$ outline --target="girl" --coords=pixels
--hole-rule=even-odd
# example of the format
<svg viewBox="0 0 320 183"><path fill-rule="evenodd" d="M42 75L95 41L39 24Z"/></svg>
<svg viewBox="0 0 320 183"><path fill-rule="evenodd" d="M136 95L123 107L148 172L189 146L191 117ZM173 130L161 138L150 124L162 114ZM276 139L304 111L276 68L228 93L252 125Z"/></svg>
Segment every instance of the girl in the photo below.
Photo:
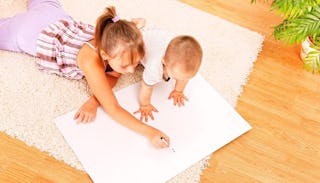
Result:
<svg viewBox="0 0 320 183"><path fill-rule="evenodd" d="M48 73L53 73L71 79L80 79L85 77L92 92L93 96L80 108L74 117L80 122L86 122L92 120L90 115L93 108L99 105L116 121L148 138L155 147L169 147L163 142L162 137L169 143L169 137L162 132L138 120L132 115L121 107L117 101L113 92L112 88L121 74L132 73L137 65L144 55L144 45L141 33L134 23L124 20L119 19L116 14L115 7L107 7L105 11L97 20L96 27L80 22L74 21L63 9L58 0L28 0L28 11L24 13L18 14L12 17L0 19L0 49L18 52L23 52L37 57L37 64L40 69Z"/></svg>

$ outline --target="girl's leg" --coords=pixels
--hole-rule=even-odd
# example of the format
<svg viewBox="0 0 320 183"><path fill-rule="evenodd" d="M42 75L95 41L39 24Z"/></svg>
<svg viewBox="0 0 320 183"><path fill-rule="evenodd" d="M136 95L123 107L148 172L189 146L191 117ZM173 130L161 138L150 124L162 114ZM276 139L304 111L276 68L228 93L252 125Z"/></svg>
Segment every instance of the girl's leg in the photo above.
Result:
<svg viewBox="0 0 320 183"><path fill-rule="evenodd" d="M50 4L52 6L54 6L58 8L61 8L61 4L59 0L28 0L28 10L31 10L40 6Z"/></svg>
<svg viewBox="0 0 320 183"><path fill-rule="evenodd" d="M0 19L0 49L3 50L18 52L22 52L17 43L17 32L15 28L16 17L15 16L13 17Z"/></svg>
<svg viewBox="0 0 320 183"><path fill-rule="evenodd" d="M58 0L30 0L28 6L28 11L24 13L18 14L16 16L4 19L0 19L0 49L18 52L23 52L27 53L31 55L36 55L36 41L40 32L48 25L57 21L61 19L72 19L62 8Z"/></svg>
<svg viewBox="0 0 320 183"><path fill-rule="evenodd" d="M53 23L61 19L72 19L63 9L59 1L57 0L30 0L28 7L28 11L26 16L28 17L22 24L19 32L20 32L17 39L19 47L27 53L32 55L36 55L36 41L40 33L44 28Z"/></svg>

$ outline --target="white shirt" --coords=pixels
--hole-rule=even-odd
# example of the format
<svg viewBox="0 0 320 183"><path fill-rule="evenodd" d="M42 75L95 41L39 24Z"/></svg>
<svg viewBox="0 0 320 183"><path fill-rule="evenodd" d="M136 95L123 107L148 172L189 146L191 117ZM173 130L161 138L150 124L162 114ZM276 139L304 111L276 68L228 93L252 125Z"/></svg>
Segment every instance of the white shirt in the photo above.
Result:
<svg viewBox="0 0 320 183"><path fill-rule="evenodd" d="M162 60L164 56L167 47L169 43L175 36L174 34L165 30L157 29L145 29L147 30L142 30L142 33L145 45L145 52L146 50L145 56L142 60L141 62L144 67L143 75L143 79L146 84L149 85L154 85L157 83L161 82L163 77L163 69Z"/></svg>

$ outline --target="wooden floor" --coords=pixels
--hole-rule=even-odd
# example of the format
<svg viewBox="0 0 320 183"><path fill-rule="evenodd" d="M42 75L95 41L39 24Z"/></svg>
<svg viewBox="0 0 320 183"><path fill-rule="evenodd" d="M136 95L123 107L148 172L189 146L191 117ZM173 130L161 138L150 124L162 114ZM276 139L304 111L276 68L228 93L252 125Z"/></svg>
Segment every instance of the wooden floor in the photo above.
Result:
<svg viewBox="0 0 320 183"><path fill-rule="evenodd" d="M252 30L265 34L265 40L263 49L256 63L237 105L236 110L252 125L253 129L236 140L216 152L211 158L209 168L204 171L200 183L244 183L248 182L281 183L320 183L320 76L312 74L302 69L302 63L299 57L299 46L284 46L279 42L275 41L272 36L272 27L281 21L280 17L269 11L269 3L250 4L250 0L181 0L186 3ZM83 172L74 169L33 148L27 146L23 143L0 132L0 183L23 182L59 183L70 182L80 183L91 182L89 176Z"/></svg>

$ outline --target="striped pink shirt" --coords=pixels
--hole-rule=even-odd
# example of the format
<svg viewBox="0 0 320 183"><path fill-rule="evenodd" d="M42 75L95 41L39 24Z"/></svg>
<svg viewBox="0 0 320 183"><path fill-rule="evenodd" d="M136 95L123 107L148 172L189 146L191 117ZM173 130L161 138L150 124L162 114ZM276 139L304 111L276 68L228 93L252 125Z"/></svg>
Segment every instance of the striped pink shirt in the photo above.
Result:
<svg viewBox="0 0 320 183"><path fill-rule="evenodd" d="M77 65L76 61L78 52L85 42L90 41L94 36L94 27L88 24L85 24L81 22L77 22L73 20L61 20L52 24L45 28L39 35L37 42L37 62L39 69L46 72L56 74L65 77L69 79L83 79L83 74Z"/></svg>

